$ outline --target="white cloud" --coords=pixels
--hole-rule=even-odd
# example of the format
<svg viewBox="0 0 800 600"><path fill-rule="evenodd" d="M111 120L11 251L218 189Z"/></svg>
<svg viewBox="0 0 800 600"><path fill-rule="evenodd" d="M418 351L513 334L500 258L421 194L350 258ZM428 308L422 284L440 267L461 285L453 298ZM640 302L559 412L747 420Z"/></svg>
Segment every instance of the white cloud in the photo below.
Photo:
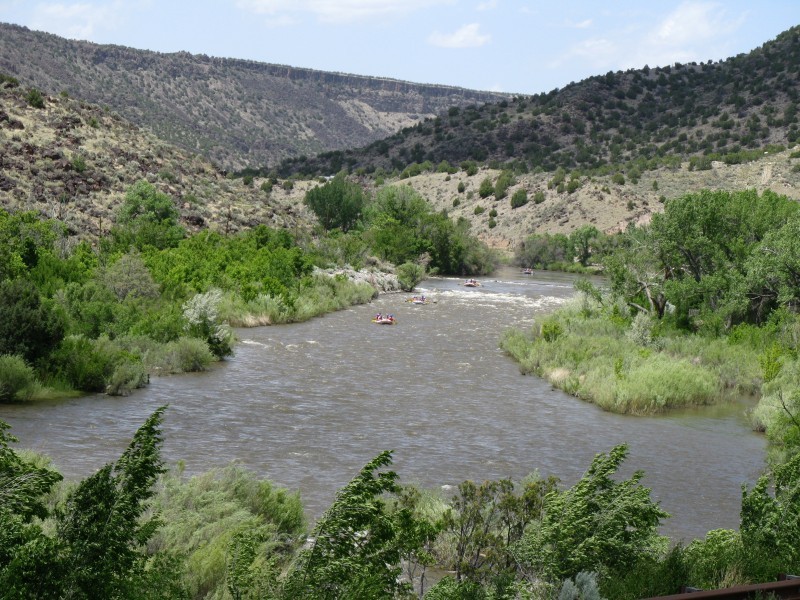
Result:
<svg viewBox="0 0 800 600"><path fill-rule="evenodd" d="M579 22L571 23L567 26L577 29L587 29L591 27L593 23L592 19L586 19Z"/></svg>
<svg viewBox="0 0 800 600"><path fill-rule="evenodd" d="M580 41L549 63L551 69L561 68L570 63L583 65L583 71L596 73L611 70L624 70L630 68L640 68L646 64L653 66L666 66L677 62L684 63L724 57L725 53L723 49L745 21L746 13L731 15L723 3L705 0L686 0L651 28L632 24L620 30ZM580 23L572 23L571 27L590 26L591 22L584 21Z"/></svg>
<svg viewBox="0 0 800 600"><path fill-rule="evenodd" d="M663 20L655 29L651 41L658 45L669 47L684 47L703 43L729 35L737 30L744 22L744 14L734 19L729 18L723 4L714 2L704 2L688 1L683 3Z"/></svg>
<svg viewBox="0 0 800 600"><path fill-rule="evenodd" d="M472 23L464 26L450 34L443 34L437 31L432 33L429 37L428 40L431 45L447 48L458 48L479 47L485 45L491 40L491 36L487 34L481 34L479 31L480 25L477 23Z"/></svg>
<svg viewBox="0 0 800 600"><path fill-rule="evenodd" d="M476 7L476 10L481 11L491 10L496 9L498 4L498 0L488 0L481 3Z"/></svg>
<svg viewBox="0 0 800 600"><path fill-rule="evenodd" d="M288 15L297 15L308 14L323 22L340 23L400 16L442 4L452 4L455 0L237 0L236 4L238 8L251 12L284 18Z"/></svg>
<svg viewBox="0 0 800 600"><path fill-rule="evenodd" d="M582 41L574 45L564 54L549 63L549 67L554 69L562 66L566 63L576 59L589 64L594 68L603 68L604 66L614 62L620 53L620 48L616 43L606 38L591 38Z"/></svg>
<svg viewBox="0 0 800 600"><path fill-rule="evenodd" d="M113 29L119 24L121 12L127 8L133 8L118 0L110 3L77 2L73 3L40 3L34 7L31 16L30 27L35 30L43 30L68 38L87 40L93 40L97 35L98 31Z"/></svg>

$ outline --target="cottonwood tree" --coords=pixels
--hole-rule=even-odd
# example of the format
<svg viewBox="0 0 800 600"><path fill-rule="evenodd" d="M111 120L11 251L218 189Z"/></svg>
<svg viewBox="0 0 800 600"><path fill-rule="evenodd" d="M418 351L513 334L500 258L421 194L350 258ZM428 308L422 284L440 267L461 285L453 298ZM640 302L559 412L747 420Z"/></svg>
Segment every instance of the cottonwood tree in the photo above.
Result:
<svg viewBox="0 0 800 600"><path fill-rule="evenodd" d="M339 173L332 180L305 193L304 203L315 213L324 229L329 230L338 228L345 232L354 227L360 218L366 202L366 195L360 185L347 180L343 173Z"/></svg>

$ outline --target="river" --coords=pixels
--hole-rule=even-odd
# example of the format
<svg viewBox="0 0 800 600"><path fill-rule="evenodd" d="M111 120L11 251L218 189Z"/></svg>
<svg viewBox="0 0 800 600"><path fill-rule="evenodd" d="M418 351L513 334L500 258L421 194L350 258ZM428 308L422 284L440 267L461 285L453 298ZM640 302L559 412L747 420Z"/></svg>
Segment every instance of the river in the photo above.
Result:
<svg viewBox="0 0 800 600"><path fill-rule="evenodd" d="M536 377L521 375L516 364L498 349L498 339L507 327L525 328L573 295L572 275L538 272L526 276L508 267L481 281L479 288L464 288L462 279L432 278L420 284L432 303L418 306L407 302L408 294L386 294L372 302L299 324L236 330L241 341L234 356L204 373L153 379L148 387L124 398L93 395L59 402L0 405L0 419L10 423L20 445L48 454L65 477L82 478L118 456L136 429L157 406L169 404L164 426L164 453L168 462L183 461L189 474L237 461L280 485L300 491L310 517L321 515L341 486L383 449L394 450L394 468L402 480L427 487L454 486L466 479L521 478L536 470L543 475L555 474L570 486L585 472L595 454L625 441L631 447L624 474L640 468L647 473L643 481L672 516L661 529L674 539L691 540L716 527L737 528L742 483L753 483L764 465L764 436L751 431L744 415L746 401L646 418L611 414L561 392ZM388 327L370 323L375 312L393 313L399 322Z"/></svg>

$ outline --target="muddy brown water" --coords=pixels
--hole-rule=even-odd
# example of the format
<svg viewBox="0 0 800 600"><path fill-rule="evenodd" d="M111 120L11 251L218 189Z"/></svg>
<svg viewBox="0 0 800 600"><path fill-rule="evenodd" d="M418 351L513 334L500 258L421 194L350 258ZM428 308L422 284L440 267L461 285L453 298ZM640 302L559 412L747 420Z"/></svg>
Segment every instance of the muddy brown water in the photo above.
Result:
<svg viewBox="0 0 800 600"><path fill-rule="evenodd" d="M558 475L566 485L576 482L596 454L625 441L631 447L624 474L640 468L647 473L643 481L672 516L661 530L675 539L693 539L716 527L737 528L742 483L752 483L764 467L764 436L752 432L745 417L747 400L646 418L611 414L559 391L534 376L521 376L516 364L498 349L498 339L507 327L526 328L574 294L571 275L537 272L530 276L506 268L474 288L464 287L461 279L433 278L420 285L432 303L417 306L406 301L410 294L386 294L368 305L354 307L300 324L238 330L236 355L205 373L154 379L148 387L122 399L97 395L57 402L0 406L0 419L10 423L20 445L48 454L65 477L82 478L118 456L138 426L158 405L169 404L164 427L164 451L167 462L183 461L189 474L237 461L278 484L300 492L310 517L319 516L333 499L336 491L383 449L394 449L394 467L401 480L432 488L454 486L466 479L521 478L534 471ZM370 322L376 312L393 313L399 323L385 327Z"/></svg>

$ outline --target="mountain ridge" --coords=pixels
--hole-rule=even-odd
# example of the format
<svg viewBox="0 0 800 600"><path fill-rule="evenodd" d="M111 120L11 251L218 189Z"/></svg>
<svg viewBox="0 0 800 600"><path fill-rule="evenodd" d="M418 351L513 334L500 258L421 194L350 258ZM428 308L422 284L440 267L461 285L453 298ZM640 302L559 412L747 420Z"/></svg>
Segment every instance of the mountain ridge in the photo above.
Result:
<svg viewBox="0 0 800 600"><path fill-rule="evenodd" d="M165 53L68 39L13 24L0 23L0 70L53 95L63 91L99 105L106 105L139 126L147 127L162 138L192 152L200 152L227 170L264 165L284 158L364 145L455 105L466 105L509 97L501 93L316 70L234 58L220 58L186 52Z"/></svg>

